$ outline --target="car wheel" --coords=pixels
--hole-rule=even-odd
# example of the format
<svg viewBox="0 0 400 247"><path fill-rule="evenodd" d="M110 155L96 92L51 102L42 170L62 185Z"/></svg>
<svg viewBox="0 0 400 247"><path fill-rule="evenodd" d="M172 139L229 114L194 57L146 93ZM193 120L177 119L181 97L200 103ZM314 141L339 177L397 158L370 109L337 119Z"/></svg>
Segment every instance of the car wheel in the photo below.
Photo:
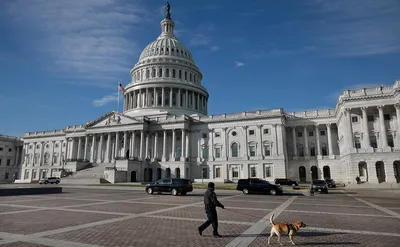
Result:
<svg viewBox="0 0 400 247"><path fill-rule="evenodd" d="M48 181L43 182L46 184L48 184Z"/></svg>
<svg viewBox="0 0 400 247"><path fill-rule="evenodd" d="M271 189L270 192L271 195L276 195L277 193L275 189Z"/></svg>
<svg viewBox="0 0 400 247"><path fill-rule="evenodd" d="M178 194L178 190L174 188L173 190L172 188L172 194L173 196L177 196Z"/></svg>
<svg viewBox="0 0 400 247"><path fill-rule="evenodd" d="M243 189L242 193L243 191L243 195L244 193L245 195L249 194L249 193L248 189Z"/></svg>
<svg viewBox="0 0 400 247"><path fill-rule="evenodd" d="M57 181L56 184L59 184L59 181Z"/></svg>
<svg viewBox="0 0 400 247"><path fill-rule="evenodd" d="M153 189L151 188L147 188L147 193L149 194L153 194Z"/></svg>

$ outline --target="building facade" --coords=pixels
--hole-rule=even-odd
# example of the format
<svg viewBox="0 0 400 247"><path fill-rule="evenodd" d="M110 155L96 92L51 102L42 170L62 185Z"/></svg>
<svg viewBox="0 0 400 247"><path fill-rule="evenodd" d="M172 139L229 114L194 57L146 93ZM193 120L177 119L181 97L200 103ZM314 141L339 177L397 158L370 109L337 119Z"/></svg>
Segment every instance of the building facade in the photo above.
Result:
<svg viewBox="0 0 400 247"><path fill-rule="evenodd" d="M161 34L157 39L146 46L134 68L130 71L131 81L124 89L124 113L111 112L91 122L54 131L27 132L24 136L24 158L22 166L22 179L30 181L57 174L62 170L77 171L84 169L90 163L104 166L105 172L113 171L113 182L153 181L165 177L182 177L196 180L210 180L218 182L235 181L241 178L257 177L272 181L276 178L289 178L305 182L314 179L332 178L339 182L352 183L358 175L363 180L373 183L384 182L399 182L400 158L400 81L396 81L393 85L344 91L339 98L335 109L319 110L289 113L281 109L274 109L215 115L208 115L208 91L202 84L202 74L194 61L192 54L174 35L174 23L168 10L166 18L161 21Z"/></svg>
<svg viewBox="0 0 400 247"><path fill-rule="evenodd" d="M0 183L9 183L20 178L21 165L23 154L23 141L21 138L2 135L0 135Z"/></svg>

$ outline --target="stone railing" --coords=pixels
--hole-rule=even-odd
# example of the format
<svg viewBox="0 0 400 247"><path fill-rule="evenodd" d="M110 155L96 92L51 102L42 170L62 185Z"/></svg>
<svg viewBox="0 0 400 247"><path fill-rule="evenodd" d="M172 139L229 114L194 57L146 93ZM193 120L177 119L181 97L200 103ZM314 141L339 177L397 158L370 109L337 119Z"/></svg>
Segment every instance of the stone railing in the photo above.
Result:
<svg viewBox="0 0 400 247"><path fill-rule="evenodd" d="M34 132L28 132L24 134L24 137L41 136L52 135L57 135L64 134L64 130L63 129L59 129L59 130L40 131Z"/></svg>
<svg viewBox="0 0 400 247"><path fill-rule="evenodd" d="M290 112L286 113L289 118L298 118L296 117L302 118L306 118L325 117L334 117L335 115L335 109L322 109L318 110L306 111L294 112Z"/></svg>

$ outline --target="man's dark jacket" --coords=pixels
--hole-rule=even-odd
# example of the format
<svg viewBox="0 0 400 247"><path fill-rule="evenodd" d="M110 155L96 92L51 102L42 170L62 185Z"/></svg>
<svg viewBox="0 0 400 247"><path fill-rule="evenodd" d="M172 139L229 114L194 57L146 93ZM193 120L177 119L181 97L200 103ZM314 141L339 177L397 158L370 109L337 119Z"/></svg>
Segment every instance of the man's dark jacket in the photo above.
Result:
<svg viewBox="0 0 400 247"><path fill-rule="evenodd" d="M217 197L213 189L212 188L208 188L204 195L204 203L206 208L211 209L215 209L216 207L220 207L223 208L225 207L217 200Z"/></svg>

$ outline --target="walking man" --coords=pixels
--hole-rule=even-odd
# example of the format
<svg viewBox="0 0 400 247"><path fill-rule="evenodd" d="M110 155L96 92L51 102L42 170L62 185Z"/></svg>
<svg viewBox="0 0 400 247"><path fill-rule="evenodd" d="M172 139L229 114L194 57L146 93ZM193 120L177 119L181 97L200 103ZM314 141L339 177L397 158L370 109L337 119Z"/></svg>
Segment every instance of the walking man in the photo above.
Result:
<svg viewBox="0 0 400 247"><path fill-rule="evenodd" d="M208 183L208 188L204 195L205 212L206 212L208 220L198 228L198 231L201 236L202 232L211 224L212 224L213 230L213 237L221 237L218 232L218 217L216 207L220 207L224 210L224 205L221 204L217 199L217 197L214 191L215 189L215 185L212 181Z"/></svg>

